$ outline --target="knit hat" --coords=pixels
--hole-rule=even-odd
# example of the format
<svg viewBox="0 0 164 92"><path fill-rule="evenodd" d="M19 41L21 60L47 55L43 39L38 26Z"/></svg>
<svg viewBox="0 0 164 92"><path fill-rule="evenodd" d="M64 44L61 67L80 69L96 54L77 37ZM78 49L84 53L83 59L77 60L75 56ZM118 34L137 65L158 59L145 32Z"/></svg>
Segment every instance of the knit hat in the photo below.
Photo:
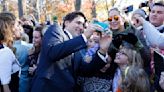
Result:
<svg viewBox="0 0 164 92"><path fill-rule="evenodd" d="M134 14L138 14L144 18L145 20L146 16L146 12L142 9L138 9L134 11L133 14L134 16Z"/></svg>

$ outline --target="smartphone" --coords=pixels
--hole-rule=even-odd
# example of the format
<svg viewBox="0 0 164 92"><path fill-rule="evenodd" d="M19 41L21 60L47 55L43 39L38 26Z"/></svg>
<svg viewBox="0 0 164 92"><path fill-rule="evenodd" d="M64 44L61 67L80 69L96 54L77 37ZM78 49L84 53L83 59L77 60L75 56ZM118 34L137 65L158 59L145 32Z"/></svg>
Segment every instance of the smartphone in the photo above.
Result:
<svg viewBox="0 0 164 92"><path fill-rule="evenodd" d="M98 25L102 27L103 28L103 32L106 32L108 29L108 24L104 23L105 22L94 21L93 23ZM97 29L97 31L98 31L98 30Z"/></svg>
<svg viewBox="0 0 164 92"><path fill-rule="evenodd" d="M128 10L124 12L126 13L130 13L129 12L133 11L133 5L128 6L126 9Z"/></svg>

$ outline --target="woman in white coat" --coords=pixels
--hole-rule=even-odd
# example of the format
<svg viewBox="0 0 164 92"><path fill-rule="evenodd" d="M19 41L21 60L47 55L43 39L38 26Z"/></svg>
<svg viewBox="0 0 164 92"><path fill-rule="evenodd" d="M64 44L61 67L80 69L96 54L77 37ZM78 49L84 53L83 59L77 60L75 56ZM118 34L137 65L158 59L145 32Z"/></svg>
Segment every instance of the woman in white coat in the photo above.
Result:
<svg viewBox="0 0 164 92"><path fill-rule="evenodd" d="M0 13L0 82L1 88L0 86L0 91L5 92L17 92L14 90L12 90L13 86L11 83L12 74L14 74L19 71L20 67L19 68L19 64L11 48L12 47L13 37L12 31L14 30L15 21L12 21L13 17L11 15L13 14L9 13ZM10 87L9 85L10 83ZM15 84L14 86L16 86Z"/></svg>

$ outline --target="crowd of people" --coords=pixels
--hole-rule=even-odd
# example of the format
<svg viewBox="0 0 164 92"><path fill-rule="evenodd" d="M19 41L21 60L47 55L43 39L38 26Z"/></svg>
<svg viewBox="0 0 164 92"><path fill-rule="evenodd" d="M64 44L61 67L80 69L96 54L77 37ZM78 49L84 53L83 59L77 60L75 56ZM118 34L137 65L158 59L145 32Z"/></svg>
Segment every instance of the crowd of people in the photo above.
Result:
<svg viewBox="0 0 164 92"><path fill-rule="evenodd" d="M163 58L161 64L164 63L164 1L162 0L157 1L149 0L151 3L149 9L150 9L149 13L145 12L141 7L133 12L131 18L124 12L116 7L113 7L109 10L107 22L100 21L96 19L88 21L84 14L82 12L78 11L71 12L64 16L62 26L56 21L48 25L39 23L34 19L29 19L23 16L23 17L19 19L15 17L15 15L9 12L1 12L0 15L0 92L163 92L164 90L164 66L162 66L160 70L156 70L155 66L158 67L155 62L154 53L158 53ZM156 71L161 72L158 75Z"/></svg>

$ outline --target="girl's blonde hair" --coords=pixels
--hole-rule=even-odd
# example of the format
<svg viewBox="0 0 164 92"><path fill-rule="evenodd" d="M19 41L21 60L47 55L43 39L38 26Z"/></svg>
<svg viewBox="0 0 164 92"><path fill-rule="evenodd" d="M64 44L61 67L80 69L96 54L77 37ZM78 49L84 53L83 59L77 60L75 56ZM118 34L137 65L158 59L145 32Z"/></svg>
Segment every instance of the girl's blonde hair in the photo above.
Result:
<svg viewBox="0 0 164 92"><path fill-rule="evenodd" d="M132 65L131 67L130 65L127 71L127 74L125 74L125 77L122 83L122 91L125 92L150 92L150 85L148 77L146 73L143 68L142 68Z"/></svg>
<svg viewBox="0 0 164 92"><path fill-rule="evenodd" d="M125 54L127 55L128 59L128 65L132 65L140 67L143 67L143 61L141 57L140 53L133 49L125 47L120 48L123 49Z"/></svg>

